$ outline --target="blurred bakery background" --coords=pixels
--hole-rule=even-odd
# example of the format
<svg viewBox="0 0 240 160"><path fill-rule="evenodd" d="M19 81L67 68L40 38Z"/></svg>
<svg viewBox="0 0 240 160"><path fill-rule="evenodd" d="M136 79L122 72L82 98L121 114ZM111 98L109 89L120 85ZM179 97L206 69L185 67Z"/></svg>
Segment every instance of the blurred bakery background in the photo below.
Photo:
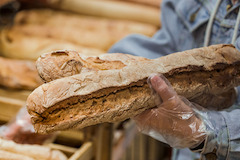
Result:
<svg viewBox="0 0 240 160"><path fill-rule="evenodd" d="M59 132L49 135L40 135L35 133L30 121L30 117L26 116L27 112L25 106L25 102L30 92L43 83L40 78L35 67L35 62L40 55L49 52L59 50L74 50L86 56L95 56L106 53L111 46L119 40L130 34L141 34L151 37L161 26L160 13L161 0L17 0L0 0L0 111L0 159L48 159L91 160L168 160L171 154L170 150L168 146L149 137L138 132L137 128L132 120L127 120L120 123L109 124L107 123L89 127L79 130L75 130Z"/></svg>

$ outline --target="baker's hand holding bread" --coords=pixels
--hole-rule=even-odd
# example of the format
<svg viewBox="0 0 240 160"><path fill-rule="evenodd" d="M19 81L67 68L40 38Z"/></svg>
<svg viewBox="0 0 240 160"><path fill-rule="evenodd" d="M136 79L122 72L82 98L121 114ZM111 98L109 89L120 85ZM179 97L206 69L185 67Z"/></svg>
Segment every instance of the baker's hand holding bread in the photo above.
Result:
<svg viewBox="0 0 240 160"><path fill-rule="evenodd" d="M186 99L177 95L177 94L174 90L170 85L168 81L164 76L160 75L154 75L149 78L150 85L154 92L154 96L156 96L156 103L157 107L152 109L147 110L142 113L134 118L139 128L143 133L148 134L157 139L168 144L172 147L183 148L187 147L190 148L194 148L203 142L206 136L206 129L205 125L199 116L194 110L195 106Z"/></svg>

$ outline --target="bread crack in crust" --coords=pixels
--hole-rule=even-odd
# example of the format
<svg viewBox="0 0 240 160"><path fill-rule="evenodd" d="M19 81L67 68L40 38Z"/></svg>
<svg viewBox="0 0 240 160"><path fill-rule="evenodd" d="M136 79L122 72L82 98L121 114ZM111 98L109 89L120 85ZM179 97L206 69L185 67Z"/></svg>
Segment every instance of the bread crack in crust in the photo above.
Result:
<svg viewBox="0 0 240 160"><path fill-rule="evenodd" d="M70 123L68 121L73 121L76 123L87 121L87 125L92 125L100 123L96 119L101 118L103 123L110 119L109 123L110 122L115 122L121 120L123 115L127 117L132 113L127 111L131 110L140 113L145 110L144 107L152 106L154 101L152 100L149 101L148 99L151 99L151 93L150 89L146 83L144 86L133 86L129 88L125 89L121 89L113 93L113 92L107 95L101 97L89 99L85 101L73 103L69 104L69 102L65 102L57 104L52 108L58 108L46 114L40 114L43 118L37 123L42 124L38 126L41 127L46 126L51 126L55 128L57 124L62 129L68 129L63 127ZM73 97L70 101L75 101L72 99L78 99L78 97ZM146 105L144 106L142 104L143 101L146 101ZM143 99L144 94L149 94ZM68 109L63 107L68 106ZM148 104L150 101L152 104ZM100 112L102 114L96 114ZM48 130L47 128L44 130ZM84 126L80 127L81 128Z"/></svg>

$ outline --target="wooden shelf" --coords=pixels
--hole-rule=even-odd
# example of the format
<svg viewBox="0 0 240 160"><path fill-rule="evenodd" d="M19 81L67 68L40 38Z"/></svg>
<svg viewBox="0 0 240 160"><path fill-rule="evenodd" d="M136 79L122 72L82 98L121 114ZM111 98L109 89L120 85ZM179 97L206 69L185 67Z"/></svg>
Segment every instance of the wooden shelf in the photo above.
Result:
<svg viewBox="0 0 240 160"><path fill-rule="evenodd" d="M30 93L30 91L25 91L13 90L9 90L1 88L0 89L0 121L4 121L6 122L10 120L16 115L20 108L24 106L27 98Z"/></svg>

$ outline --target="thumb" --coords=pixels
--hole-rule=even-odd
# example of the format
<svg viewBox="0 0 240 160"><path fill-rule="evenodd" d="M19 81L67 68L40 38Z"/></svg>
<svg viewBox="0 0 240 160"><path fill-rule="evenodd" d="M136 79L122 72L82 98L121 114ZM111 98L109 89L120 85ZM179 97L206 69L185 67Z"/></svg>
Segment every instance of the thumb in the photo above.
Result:
<svg viewBox="0 0 240 160"><path fill-rule="evenodd" d="M165 102L174 97L178 95L177 94L174 90L170 85L170 84L166 78L164 76L160 75L161 76L157 75L155 75L151 77L150 80L152 87L161 98L163 102Z"/></svg>

